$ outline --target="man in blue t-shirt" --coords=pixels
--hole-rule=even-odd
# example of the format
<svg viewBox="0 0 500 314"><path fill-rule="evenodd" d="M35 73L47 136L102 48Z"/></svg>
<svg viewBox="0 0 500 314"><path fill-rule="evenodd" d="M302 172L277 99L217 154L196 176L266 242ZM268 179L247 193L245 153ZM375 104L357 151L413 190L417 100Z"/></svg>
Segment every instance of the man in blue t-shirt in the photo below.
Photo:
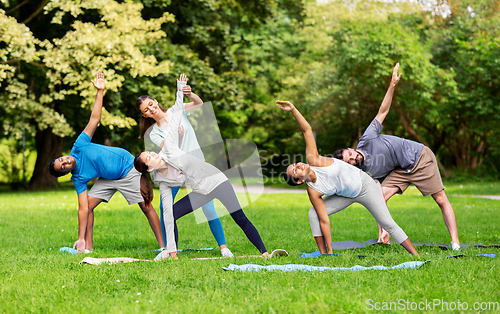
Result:
<svg viewBox="0 0 500 314"><path fill-rule="evenodd" d="M116 191L120 191L130 205L138 203L140 207L146 216L159 244L160 248L164 248L159 218L151 203L153 196L152 188L149 180L133 168L134 158L128 151L120 148L101 145L90 142L94 133L100 121L105 83L103 72L97 71L96 81L91 81L97 89L96 99L89 122L74 144L69 156L64 156L51 160L49 164L49 172L57 178L72 172L71 179L78 195L78 218L79 226L78 239L73 246L79 252L90 252L93 248L93 226L94 218L93 209L103 201L108 202ZM94 178L98 178L88 194L87 192L87 183Z"/></svg>
<svg viewBox="0 0 500 314"><path fill-rule="evenodd" d="M398 77L399 62L394 69L391 82L377 115L360 139L356 150L351 148L338 150L334 153L334 157L357 166L375 179L385 178L381 186L384 197L387 202L395 193L402 194L410 184L414 184L423 196L432 195L442 212L445 223L449 231L451 238L451 248L457 251L460 247L458 237L457 225L454 211L445 193L435 155L429 148L420 143L394 136L380 134L383 128L382 124L389 111L395 87L401 78L401 73ZM379 226L379 242L389 243L389 234Z"/></svg>

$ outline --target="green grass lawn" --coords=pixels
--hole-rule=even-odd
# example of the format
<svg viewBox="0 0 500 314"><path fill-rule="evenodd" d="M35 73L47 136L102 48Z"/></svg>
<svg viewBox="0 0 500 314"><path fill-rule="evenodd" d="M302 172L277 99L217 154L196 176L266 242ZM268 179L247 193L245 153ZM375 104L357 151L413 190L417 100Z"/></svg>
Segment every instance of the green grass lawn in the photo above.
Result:
<svg viewBox="0 0 500 314"><path fill-rule="evenodd" d="M436 302L448 302L450 307L466 301L470 313L476 302L500 302L500 248L469 248L462 252L470 257L455 259L446 259L452 252L433 247L417 247L422 259L432 261L417 270L311 272L230 272L222 270L223 265L252 263L263 265L296 263L323 266L391 266L418 259L411 256L399 245L375 246L357 250L338 251L338 257L327 256L311 259L299 259L300 252L311 252L317 250L310 231L307 215L310 205L306 193L263 195L244 211L259 231L269 251L279 248L286 249L290 257L269 260L249 258L206 260L190 260L196 257L220 257L219 249L201 252L180 252L178 260L107 265L79 265L84 256L58 252L60 247L71 246L77 237L77 196L71 189L54 192L0 194L0 313L296 313L314 313L343 312L358 313L381 312L374 309L375 302L395 302L392 312L436 312L443 307ZM157 245L146 219L137 205L129 206L118 192L109 204L101 204L95 212L94 251L91 257L129 257L152 259L156 254ZM450 239L439 209L430 197L424 198L411 188L406 194L393 197L389 203L391 213L413 242L449 243ZM500 201L468 197L449 196L456 213L461 243L500 244ZM376 223L366 209L355 205L331 217L333 241L352 240L362 242L376 237ZM196 248L217 247L207 224L197 224L192 214L179 220L180 248ZM222 219L228 245L235 255L254 255L259 253L228 215ZM499 182L447 187L448 194L500 194ZM426 301L436 305L433 311L410 311L411 305ZM497 258L471 257L483 253L497 253ZM363 259L353 258L352 253L370 255ZM159 194L156 189L154 203L157 208Z"/></svg>

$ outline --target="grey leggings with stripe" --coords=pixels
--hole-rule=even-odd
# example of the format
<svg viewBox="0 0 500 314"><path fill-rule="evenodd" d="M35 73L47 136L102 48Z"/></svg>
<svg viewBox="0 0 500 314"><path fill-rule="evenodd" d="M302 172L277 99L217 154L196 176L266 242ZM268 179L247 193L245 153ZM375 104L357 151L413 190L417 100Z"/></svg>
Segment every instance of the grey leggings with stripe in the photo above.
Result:
<svg viewBox="0 0 500 314"><path fill-rule="evenodd" d="M362 189L358 196L351 198L336 195L324 196L323 199L326 206L327 214L330 215L341 211L353 203L358 203L364 206L372 215L375 219L393 238L399 245L408 238L404 231L398 226L391 216L383 197L380 187L376 184L374 180L365 173L361 171ZM321 231L319 219L315 209L312 207L309 212L309 219L312 235L315 237L323 236Z"/></svg>

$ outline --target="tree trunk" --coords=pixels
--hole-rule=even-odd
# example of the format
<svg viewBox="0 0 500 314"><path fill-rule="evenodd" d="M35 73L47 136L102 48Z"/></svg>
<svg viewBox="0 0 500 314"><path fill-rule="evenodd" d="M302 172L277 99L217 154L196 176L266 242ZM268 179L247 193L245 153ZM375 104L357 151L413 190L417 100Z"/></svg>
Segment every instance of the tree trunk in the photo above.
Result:
<svg viewBox="0 0 500 314"><path fill-rule="evenodd" d="M484 152L485 146L485 141L483 140L481 140L479 144L476 148L475 150L477 154L480 155ZM472 157L470 166L472 170L473 169L476 169L479 164L480 164L479 160L479 156L478 157L477 155Z"/></svg>
<svg viewBox="0 0 500 314"><path fill-rule="evenodd" d="M52 188L58 184L57 178L51 175L48 170L48 165L51 159L60 157L62 153L64 138L58 136L53 133L51 128L48 128L37 132L35 139L37 154L36 164L30 181L28 189L33 190L48 189Z"/></svg>

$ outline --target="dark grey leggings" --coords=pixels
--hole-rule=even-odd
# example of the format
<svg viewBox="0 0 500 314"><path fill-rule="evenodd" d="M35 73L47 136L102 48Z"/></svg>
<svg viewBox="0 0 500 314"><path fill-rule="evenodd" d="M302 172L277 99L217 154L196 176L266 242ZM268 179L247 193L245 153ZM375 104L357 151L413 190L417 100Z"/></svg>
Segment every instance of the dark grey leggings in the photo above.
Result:
<svg viewBox="0 0 500 314"><path fill-rule="evenodd" d="M255 226L251 223L242 210L233 188L229 181L225 181L207 195L203 195L199 193L193 192L190 193L174 204L173 209L174 221L195 210L201 207L214 199L218 199L227 209L233 219L243 231L252 244L262 253L267 252L262 240ZM176 223L174 222L174 228L176 243L178 240L178 232Z"/></svg>
<svg viewBox="0 0 500 314"><path fill-rule="evenodd" d="M362 185L362 189L359 195L353 198L349 198L336 195L322 197L326 206L327 214L331 215L344 209L353 203L358 203L364 206L372 215L375 219L394 239L399 245L408 238L404 231L398 226L391 216L385 202L380 188L370 176L363 172L361 173ZM318 216L313 206L309 212L309 220L312 233L314 237L323 236L321 230Z"/></svg>

